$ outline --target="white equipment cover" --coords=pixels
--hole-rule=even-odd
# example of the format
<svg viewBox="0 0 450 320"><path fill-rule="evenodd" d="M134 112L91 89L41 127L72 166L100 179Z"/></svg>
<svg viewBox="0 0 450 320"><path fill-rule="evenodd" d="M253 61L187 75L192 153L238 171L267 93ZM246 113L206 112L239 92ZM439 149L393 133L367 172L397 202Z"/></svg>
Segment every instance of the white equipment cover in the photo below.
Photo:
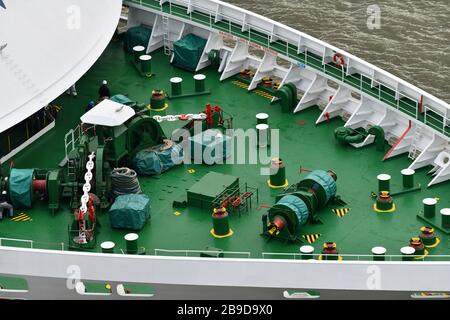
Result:
<svg viewBox="0 0 450 320"><path fill-rule="evenodd" d="M105 99L85 114L80 118L83 123L95 125L106 126L111 127L120 126L128 120L135 115L135 111L131 107L106 99Z"/></svg>
<svg viewBox="0 0 450 320"><path fill-rule="evenodd" d="M0 0L0 133L28 117L42 108L64 92L79 79L91 67L104 51L115 32L121 14L122 0L116 0Z"/></svg>

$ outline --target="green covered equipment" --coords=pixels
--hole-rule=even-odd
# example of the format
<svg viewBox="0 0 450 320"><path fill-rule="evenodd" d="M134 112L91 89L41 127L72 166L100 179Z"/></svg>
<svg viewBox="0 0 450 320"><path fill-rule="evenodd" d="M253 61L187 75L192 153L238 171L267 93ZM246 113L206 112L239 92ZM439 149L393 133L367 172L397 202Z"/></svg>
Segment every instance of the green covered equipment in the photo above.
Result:
<svg viewBox="0 0 450 320"><path fill-rule="evenodd" d="M109 216L112 229L113 228L121 229L138 230L142 229L148 219L150 219L150 199L146 195L140 194L127 194L118 196L109 211Z"/></svg>
<svg viewBox="0 0 450 320"><path fill-rule="evenodd" d="M129 28L124 38L124 48L127 52L132 53L133 51L133 47L138 46L138 45L143 46L144 46L146 49L152 32L152 28L145 26L141 25L136 27Z"/></svg>
<svg viewBox="0 0 450 320"><path fill-rule="evenodd" d="M118 94L113 96L109 99L115 102L123 104L129 106L133 107L132 106L136 105L136 102L130 99L126 96L121 94Z"/></svg>
<svg viewBox="0 0 450 320"><path fill-rule="evenodd" d="M135 171L140 175L144 176L148 176L159 175L177 165L181 164L183 161L183 150L182 146L178 144L174 144L173 146L167 149L161 150L162 145L150 149L146 149L142 150L136 154L132 160L132 165Z"/></svg>
<svg viewBox="0 0 450 320"><path fill-rule="evenodd" d="M9 194L12 204L14 208L32 208L32 184L34 173L34 169L17 169L13 168L10 173L9 182Z"/></svg>
<svg viewBox="0 0 450 320"><path fill-rule="evenodd" d="M195 71L202 54L206 45L207 40L193 34L188 34L188 35L174 43L174 57L173 64L178 67L191 71Z"/></svg>

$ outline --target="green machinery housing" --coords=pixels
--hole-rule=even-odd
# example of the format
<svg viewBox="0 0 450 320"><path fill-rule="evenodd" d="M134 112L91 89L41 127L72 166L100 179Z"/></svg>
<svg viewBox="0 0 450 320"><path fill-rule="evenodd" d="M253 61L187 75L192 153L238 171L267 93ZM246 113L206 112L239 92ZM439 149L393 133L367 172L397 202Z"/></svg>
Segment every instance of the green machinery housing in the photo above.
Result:
<svg viewBox="0 0 450 320"><path fill-rule="evenodd" d="M36 198L42 199L48 203L48 207L53 213L59 209L64 199L74 209L80 206L80 198L83 193L82 189L85 182L86 164L89 156L93 151L95 155L94 161L93 178L90 192L98 196L100 208L104 209L109 207L111 202L111 172L114 167L129 166L133 158L139 151L162 144L167 139L160 125L151 115L145 104L140 104L122 95L116 95L110 99L128 106L134 109L136 114L122 124L113 127L95 125L81 124L77 129L69 131L68 135L76 136L71 143L65 143L71 145L65 158L59 163L58 167L48 169L40 168L24 169L12 168L0 179L2 191L6 189L11 196L14 208L31 208ZM205 130L212 127L219 127L219 120L222 121L223 111L217 112L210 109L210 117L201 121L201 129ZM189 120L184 127L192 129L194 120Z"/></svg>
<svg viewBox="0 0 450 320"><path fill-rule="evenodd" d="M68 154L59 164L57 168L46 169L40 168L25 169L11 168L8 174L1 178L2 190L8 191L14 208L31 208L37 196L47 202L50 210L54 212L61 207L62 199L68 198L72 208L77 208L85 181L86 165L89 153L95 152L95 166L93 171L94 175L91 192L95 194L100 200L101 209L109 206L108 196L111 189L110 175L112 168L122 165L127 165L133 156L142 149L162 144L165 137L164 133L158 122L149 115L145 114L138 104L132 102L131 106L139 111L130 119L119 126L111 127L94 126L89 127L81 125L79 129L79 135Z"/></svg>
<svg viewBox="0 0 450 320"><path fill-rule="evenodd" d="M334 171L315 170L310 173L301 181L287 188L285 192L277 196L275 205L269 209L267 213L263 215L263 235L272 238L279 238L288 241L301 241L299 237L299 231L307 222L316 223L320 222L318 215L319 211L327 205L332 200L336 197L337 186L336 184L337 176Z"/></svg>

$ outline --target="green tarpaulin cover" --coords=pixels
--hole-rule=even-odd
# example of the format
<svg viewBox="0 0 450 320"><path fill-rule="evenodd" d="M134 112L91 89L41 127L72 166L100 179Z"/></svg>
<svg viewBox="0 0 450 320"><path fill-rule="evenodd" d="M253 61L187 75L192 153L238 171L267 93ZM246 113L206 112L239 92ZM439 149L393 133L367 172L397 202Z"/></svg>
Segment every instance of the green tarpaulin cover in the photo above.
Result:
<svg viewBox="0 0 450 320"><path fill-rule="evenodd" d="M147 220L150 218L150 199L146 195L140 194L127 194L118 196L115 200L109 211L109 215L111 227L121 229L139 230L142 229Z"/></svg>
<svg viewBox="0 0 450 320"><path fill-rule="evenodd" d="M146 176L159 175L164 172L170 169L176 165L181 164L183 159L183 149L181 145L175 144L174 146L166 150L158 151L159 146L156 147L156 150L150 149L146 149L142 150L136 154L132 161L132 165L134 170L140 175Z"/></svg>
<svg viewBox="0 0 450 320"><path fill-rule="evenodd" d="M206 39L200 37L193 34L189 34L178 41L174 42L174 57L173 64L181 68L186 69L194 72L200 59L207 41Z"/></svg>
<svg viewBox="0 0 450 320"><path fill-rule="evenodd" d="M143 46L147 48L152 31L152 28L146 26L140 25L142 26L133 27L129 28L124 38L124 49L131 53L133 52L133 47L138 45Z"/></svg>
<svg viewBox="0 0 450 320"><path fill-rule="evenodd" d="M33 169L16 169L12 168L10 173L9 184L9 194L12 204L14 208L31 208L32 204L32 195L31 188L34 171Z"/></svg>
<svg viewBox="0 0 450 320"><path fill-rule="evenodd" d="M118 94L113 96L109 99L115 102L123 104L129 106L131 106L137 104L126 96L121 94Z"/></svg>

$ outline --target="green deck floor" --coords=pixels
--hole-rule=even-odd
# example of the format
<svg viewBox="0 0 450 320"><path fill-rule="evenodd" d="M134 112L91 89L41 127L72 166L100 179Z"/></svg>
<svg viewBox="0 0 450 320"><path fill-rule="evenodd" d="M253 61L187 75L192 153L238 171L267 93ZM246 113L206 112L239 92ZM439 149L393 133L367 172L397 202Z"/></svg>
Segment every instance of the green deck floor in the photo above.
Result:
<svg viewBox="0 0 450 320"><path fill-rule="evenodd" d="M316 107L297 114L282 114L278 104L270 105L268 100L258 95L250 93L232 84L231 80L220 83L218 71L207 69L202 71L207 77L207 87L211 87L212 95L172 100L166 114L196 113L203 110L206 103L218 104L227 112L233 114L235 128L252 128L255 124L255 113L268 112L271 127L280 129L281 156L286 163L289 182L296 183L307 174L298 172L300 166L312 169L332 169L338 173L338 193L348 204L351 210L344 218L339 218L328 208L321 211L322 225L305 225L302 234L320 233L321 237L314 244L318 252L325 241L335 241L341 254L370 254L370 249L375 246L385 246L390 254L399 254L399 249L408 244L409 237L416 236L423 223L415 217L421 208L421 200L426 197L440 197L438 208L450 207L450 184L446 183L428 189L395 198L398 210L391 214L378 214L372 211L371 191L376 191L377 183L376 176L380 173L392 174L392 190L401 187L400 170L411 164L406 155L385 162L381 161L384 154L376 151L374 144L359 150L339 145L334 141L333 132L336 127L344 125L340 119L334 119L329 124L313 125L321 112ZM260 204L273 204L277 191L267 188L266 177L259 175L260 165L186 165L174 168L158 178L140 178L141 188L151 198L152 218L140 233L140 246L145 246L148 253L153 254L155 249L178 249L201 250L208 246L222 249L226 251L250 252L252 257L261 257L261 252L298 252L299 244L290 244L275 240L268 242L261 235L261 216L265 209L258 209L255 202L251 211L240 216L232 214L230 223L235 235L225 239L214 239L209 232L212 226L211 213L197 209L172 209L172 200L186 200L186 191L207 172L212 171L238 176L240 181L259 188ZM79 95L76 99L65 95L57 100L64 107L58 118L56 129L13 158L16 167L55 167L63 157L63 137L68 130L76 125L90 99L96 99L98 87L103 79L107 79L113 94L121 93L141 102L147 102L153 89L169 89L169 79L174 76L184 77L183 90L193 90L192 74L171 66L161 50L153 54L153 72L157 75L150 79L141 78L128 61L119 41L114 39L100 59L77 84ZM15 222L5 219L0 222L0 237L35 240L35 247L59 249L62 242L68 244L67 227L72 218L71 211L61 209L54 217L39 200L33 209L25 211L34 220L26 222ZM99 213L101 227L97 243L112 239L118 248L125 248L123 236L128 232L110 229L107 213ZM450 254L449 240L443 234L439 234L442 242L431 254ZM425 169L417 171L416 180L424 186L431 180ZM174 127L184 124L179 122L162 125L168 135ZM180 215L173 214L176 210L181 211ZM196 173L188 172L192 168Z"/></svg>

